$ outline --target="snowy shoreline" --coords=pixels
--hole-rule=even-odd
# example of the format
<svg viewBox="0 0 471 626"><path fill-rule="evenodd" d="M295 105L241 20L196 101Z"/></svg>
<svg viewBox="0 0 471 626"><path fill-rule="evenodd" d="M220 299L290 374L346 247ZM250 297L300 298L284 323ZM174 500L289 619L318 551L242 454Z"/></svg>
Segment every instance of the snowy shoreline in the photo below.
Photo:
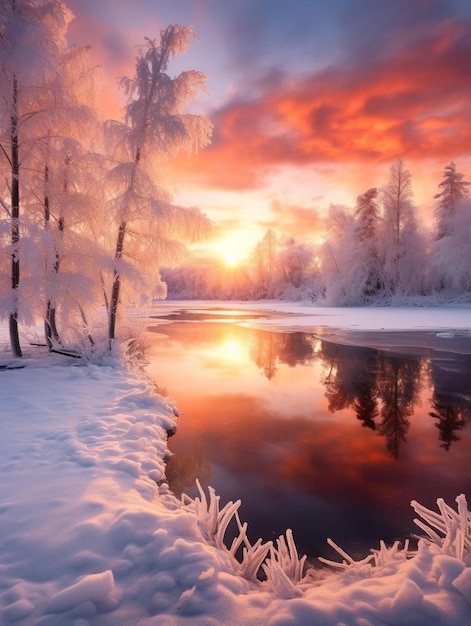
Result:
<svg viewBox="0 0 471 626"><path fill-rule="evenodd" d="M338 572L325 568L294 586L282 572L275 587L241 577L230 551L213 546L207 524L197 517L192 503L184 507L170 494L164 480L167 432L177 424L176 409L170 401L156 394L151 382L117 362L106 365L84 365L36 348L31 350L25 369L0 372L0 388L2 397L0 455L2 478L0 486L0 623L27 626L116 626L151 625L162 626L230 624L280 626L418 624L465 625L471 621L471 517L462 512L443 546L420 542L418 552L412 559L399 547L374 552L375 563L349 564ZM469 331L471 306L439 309L416 318L407 310L393 316L385 309L364 310L332 310L331 327L356 328L373 320L383 329L395 323L398 330ZM289 303L211 303L192 303L192 309L211 307L293 313L304 320L304 329L312 329L319 314L328 315L328 311ZM191 303L169 302L158 306L158 313L189 307ZM292 328L293 316L288 316L278 327ZM342 559L332 549L332 561Z"/></svg>
<svg viewBox="0 0 471 626"><path fill-rule="evenodd" d="M447 330L467 330L471 332L471 302L432 306L338 307L318 306L301 302L264 301L168 300L157 303L150 310L155 318L180 310L205 311L210 310L223 313L230 311L241 311L278 314L283 317L275 317L255 320L257 324L284 329L298 329L331 328L371 331L430 330L438 331Z"/></svg>
<svg viewBox="0 0 471 626"><path fill-rule="evenodd" d="M198 301L165 301L155 306L152 315L153 321L158 323L159 317L175 313L184 310L225 314L236 311L254 312L258 315L267 314L267 317L257 317L251 320L234 318L239 325L282 332L312 332L318 335L324 340L338 343L386 349L405 348L422 348L466 354L471 353L471 303L457 303L444 306L404 307L321 307L298 302L294 303L276 301L238 302ZM159 323L167 323L165 319Z"/></svg>

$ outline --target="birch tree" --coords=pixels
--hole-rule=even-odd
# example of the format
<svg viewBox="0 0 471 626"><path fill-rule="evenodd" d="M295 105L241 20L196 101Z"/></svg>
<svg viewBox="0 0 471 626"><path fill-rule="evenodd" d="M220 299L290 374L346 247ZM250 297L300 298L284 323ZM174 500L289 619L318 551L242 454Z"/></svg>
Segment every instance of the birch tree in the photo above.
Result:
<svg viewBox="0 0 471 626"><path fill-rule="evenodd" d="M43 285L45 305L45 336L50 349L61 342L57 324L57 310L60 306L65 329L70 330L74 309L83 315L87 301L94 301L90 290L84 290L85 282L94 282L96 271L92 271L84 251L94 249L98 259L99 249L96 236L91 242L91 225L98 219L103 223L101 190L102 186L98 179L104 168L97 167L98 154L91 152L92 137L96 137L99 129L93 106L95 85L93 73L89 68L86 48L71 47L62 52L60 60L60 71L48 85L38 132L42 137L32 154L35 162L35 194L39 217L43 219L44 229L41 252L44 257L44 273L36 282ZM38 259L37 267L42 267Z"/></svg>
<svg viewBox="0 0 471 626"><path fill-rule="evenodd" d="M5 0L0 3L0 150L3 169L9 173L5 193L2 198L2 205L10 222L10 238L9 253L11 264L10 296L7 301L7 308L1 313L8 314L11 349L16 358L22 356L18 326L20 310L20 281L22 221L22 206L28 190L22 188L24 173L31 148L37 140L32 129L41 111L38 101L41 91L46 88L47 83L59 70L57 63L60 56L60 50L65 47L65 34L73 13L59 0Z"/></svg>
<svg viewBox="0 0 471 626"><path fill-rule="evenodd" d="M193 36L191 26L172 25L161 31L159 42L149 39L139 48L136 60L134 77L122 79L121 84L128 98L124 123L111 121L106 124L107 139L116 163L108 175L107 187L110 197L109 206L115 230L115 241L111 274L111 290L108 299L109 313L108 336L111 345L115 338L118 309L122 299L123 281L127 278L128 285L136 281L146 271L150 281L155 285L159 282L158 269L160 265L181 255L184 250L182 240L195 238L207 233L210 223L199 210L175 206L162 184L162 170L164 159L174 155L180 150L195 151L210 143L212 125L205 116L184 113L184 107L193 97L204 89L206 77L195 70L185 71L173 78L167 72L171 57L185 52Z"/></svg>

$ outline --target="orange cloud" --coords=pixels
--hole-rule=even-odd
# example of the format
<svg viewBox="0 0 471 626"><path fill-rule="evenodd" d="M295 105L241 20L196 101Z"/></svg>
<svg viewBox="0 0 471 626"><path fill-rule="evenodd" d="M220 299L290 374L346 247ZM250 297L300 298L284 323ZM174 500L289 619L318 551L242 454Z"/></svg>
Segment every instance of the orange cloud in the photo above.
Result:
<svg viewBox="0 0 471 626"><path fill-rule="evenodd" d="M178 165L208 186L241 190L261 185L265 173L271 168L283 165L305 165L330 162L385 163L401 156L414 160L437 157L445 161L470 154L471 134L469 115L471 84L471 20L456 21L448 20L424 33L418 33L414 43L392 55L378 49L378 59L371 59L368 66L348 65L330 68L302 79L280 82L279 75L272 82L266 81L262 92L252 99L236 99L210 116L215 126L214 143L195 158Z"/></svg>
<svg viewBox="0 0 471 626"><path fill-rule="evenodd" d="M279 229L281 232L293 234L301 238L305 238L306 233L321 231L324 226L324 219L321 215L317 207L307 207L281 202L275 199L271 206L272 219L265 224L267 228Z"/></svg>

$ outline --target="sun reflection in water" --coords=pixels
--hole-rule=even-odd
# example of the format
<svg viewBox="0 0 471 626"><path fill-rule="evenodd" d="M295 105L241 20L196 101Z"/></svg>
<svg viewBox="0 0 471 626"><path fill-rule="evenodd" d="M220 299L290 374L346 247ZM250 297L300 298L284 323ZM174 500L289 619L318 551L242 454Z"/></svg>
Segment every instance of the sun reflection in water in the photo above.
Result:
<svg viewBox="0 0 471 626"><path fill-rule="evenodd" d="M218 349L218 352L223 360L228 363L231 362L240 362L246 359L246 351L239 339L232 335L227 335L224 339Z"/></svg>

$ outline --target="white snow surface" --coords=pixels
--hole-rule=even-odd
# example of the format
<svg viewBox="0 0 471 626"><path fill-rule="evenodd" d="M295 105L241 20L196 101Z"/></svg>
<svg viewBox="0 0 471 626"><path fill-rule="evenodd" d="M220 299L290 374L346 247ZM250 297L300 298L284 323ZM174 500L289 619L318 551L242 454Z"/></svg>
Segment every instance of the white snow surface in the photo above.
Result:
<svg viewBox="0 0 471 626"><path fill-rule="evenodd" d="M156 394L151 381L117 362L99 366L47 353L44 349L28 346L24 368L0 370L0 624L30 626L217 626L296 626L463 625L471 623L471 564L421 539L416 555L408 559L402 550L383 551L374 563L353 564L337 571L326 566L320 571L312 572L294 586L281 571L277 587L241 577L230 554L209 541L191 503L185 505L172 496L165 484L166 431L177 425L176 409L170 401ZM349 328L435 329L444 334L470 328L471 306L430 309L318 309L283 303L243 304L243 308L276 310L296 314L295 326L315 327L321 325ZM17 363L7 355L6 328L2 328L2 364ZM161 312L191 306L180 302L158 305ZM219 303L190 303L192 308L223 306ZM333 550L332 561L343 561ZM230 303L226 307L237 310L239 303ZM292 316L281 323L293 326Z"/></svg>

